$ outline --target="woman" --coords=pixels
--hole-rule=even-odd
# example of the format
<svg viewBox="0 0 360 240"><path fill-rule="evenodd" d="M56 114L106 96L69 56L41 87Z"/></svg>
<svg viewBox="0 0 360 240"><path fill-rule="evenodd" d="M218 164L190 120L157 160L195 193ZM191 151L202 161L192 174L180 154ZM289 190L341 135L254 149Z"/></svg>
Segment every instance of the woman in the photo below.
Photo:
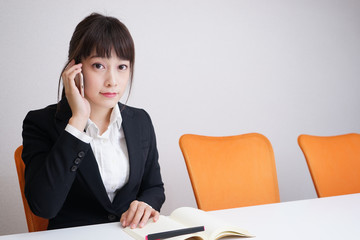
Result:
<svg viewBox="0 0 360 240"><path fill-rule="evenodd" d="M78 24L70 42L68 61L61 74L64 87L61 100L58 104L51 105L46 108L29 112L23 123L23 152L22 156L26 166L25 175L25 194L30 207L36 215L49 219L48 229L52 229L119 221L125 227L143 227L150 218L158 220L160 208L165 200L163 184L161 177L154 130L149 115L143 110L124 105L119 102L128 84L132 82L134 67L134 44L131 36L125 25L115 18L93 13ZM81 95L81 86L76 84L82 73L84 81L84 96Z"/></svg>

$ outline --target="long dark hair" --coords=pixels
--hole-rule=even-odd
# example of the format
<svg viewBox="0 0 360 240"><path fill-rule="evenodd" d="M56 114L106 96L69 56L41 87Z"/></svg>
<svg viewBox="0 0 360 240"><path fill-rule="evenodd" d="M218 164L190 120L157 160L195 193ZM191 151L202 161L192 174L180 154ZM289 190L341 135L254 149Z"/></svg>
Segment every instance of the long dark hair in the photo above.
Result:
<svg viewBox="0 0 360 240"><path fill-rule="evenodd" d="M82 59L89 57L93 52L95 50L97 56L111 58L111 51L113 48L118 57L125 60L129 60L130 64L130 79L129 97L133 80L135 56L135 49L132 37L126 26L116 18L102 15L97 13L92 13L81 21L76 27L69 44L68 59L59 77L58 90L58 100L59 102L59 97L61 81L61 76L68 64L74 59L76 63L80 63ZM61 96L61 99L65 98L65 92L63 88Z"/></svg>

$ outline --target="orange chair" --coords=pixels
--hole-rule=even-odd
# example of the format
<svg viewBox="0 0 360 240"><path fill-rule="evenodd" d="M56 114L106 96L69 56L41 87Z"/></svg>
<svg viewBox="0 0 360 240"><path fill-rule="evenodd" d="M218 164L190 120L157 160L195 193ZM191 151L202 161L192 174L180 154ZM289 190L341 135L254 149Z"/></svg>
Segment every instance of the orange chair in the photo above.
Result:
<svg viewBox="0 0 360 240"><path fill-rule="evenodd" d="M349 134L334 136L323 137L319 136L301 135L298 138L298 143L306 159L307 163L318 197L325 197L332 196L355 193L360 193L360 134Z"/></svg>
<svg viewBox="0 0 360 240"><path fill-rule="evenodd" d="M206 211L247 206L281 202L280 201L275 162L273 150L270 141L264 136L257 133L252 133L235 136L214 137L186 134L182 136L179 141L180 147L184 157L198 208Z"/></svg>
<svg viewBox="0 0 360 240"><path fill-rule="evenodd" d="M48 223L48 219L45 219L34 215L30 209L24 194L25 182L24 173L25 169L25 165L21 157L23 146L19 146L16 150L14 154L18 177L24 208L28 227L29 232L33 232L38 231L47 230Z"/></svg>

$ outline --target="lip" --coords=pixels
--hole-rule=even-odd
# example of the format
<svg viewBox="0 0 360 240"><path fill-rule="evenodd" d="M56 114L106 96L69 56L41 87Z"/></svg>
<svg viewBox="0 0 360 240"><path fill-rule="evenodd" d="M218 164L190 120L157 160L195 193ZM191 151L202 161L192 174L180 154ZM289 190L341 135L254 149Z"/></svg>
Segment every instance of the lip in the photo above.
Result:
<svg viewBox="0 0 360 240"><path fill-rule="evenodd" d="M113 98L117 96L117 93L113 92L105 92L100 94L102 94L102 95L108 98Z"/></svg>

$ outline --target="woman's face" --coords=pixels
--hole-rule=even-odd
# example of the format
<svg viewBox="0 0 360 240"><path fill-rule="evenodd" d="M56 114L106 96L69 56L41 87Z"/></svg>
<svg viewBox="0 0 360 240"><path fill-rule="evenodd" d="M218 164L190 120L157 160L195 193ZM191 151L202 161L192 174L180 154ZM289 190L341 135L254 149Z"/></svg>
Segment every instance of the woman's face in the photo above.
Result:
<svg viewBox="0 0 360 240"><path fill-rule="evenodd" d="M110 58L96 56L95 52L87 58L82 60L82 71L84 78L84 83L85 97L89 102L92 110L111 109L117 104L124 93L130 76L130 61L118 58L114 50L112 50Z"/></svg>

